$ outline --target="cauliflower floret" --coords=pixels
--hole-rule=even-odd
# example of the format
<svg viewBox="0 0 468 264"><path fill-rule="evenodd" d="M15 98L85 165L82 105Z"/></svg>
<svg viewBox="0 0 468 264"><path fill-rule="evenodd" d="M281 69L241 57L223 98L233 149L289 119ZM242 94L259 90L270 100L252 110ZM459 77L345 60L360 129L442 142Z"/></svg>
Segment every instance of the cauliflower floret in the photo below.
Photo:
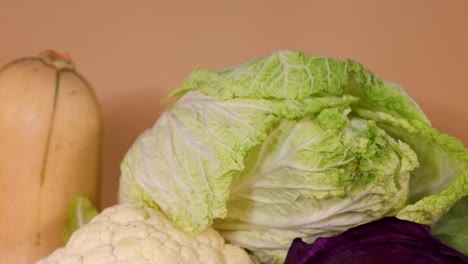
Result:
<svg viewBox="0 0 468 264"><path fill-rule="evenodd" d="M176 264L191 263L214 264L238 264L253 263L249 256L243 249L226 243L219 233L210 227L197 235L192 236L174 227L168 219L159 211L130 204L122 204L105 209L102 213L94 218L91 222L74 232L65 247L58 249L45 259L41 260L36 264L152 264Z"/></svg>

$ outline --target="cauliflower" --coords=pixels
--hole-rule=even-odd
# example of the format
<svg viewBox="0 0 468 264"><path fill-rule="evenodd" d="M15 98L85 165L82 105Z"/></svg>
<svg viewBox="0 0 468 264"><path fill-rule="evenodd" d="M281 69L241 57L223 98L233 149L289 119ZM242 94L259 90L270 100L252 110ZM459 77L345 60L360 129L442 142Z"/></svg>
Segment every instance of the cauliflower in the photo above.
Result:
<svg viewBox="0 0 468 264"><path fill-rule="evenodd" d="M253 263L253 261L245 251L239 247L226 243L219 233L212 228L208 228L199 234L192 236L174 227L170 221L159 211L148 208L144 208L129 204L121 204L106 209L88 223L73 233L65 247L58 249L45 259L41 260L36 264L104 264L108 263L127 264L155 264L159 263L168 264L198 263L209 264L221 263L230 264L238 264Z"/></svg>

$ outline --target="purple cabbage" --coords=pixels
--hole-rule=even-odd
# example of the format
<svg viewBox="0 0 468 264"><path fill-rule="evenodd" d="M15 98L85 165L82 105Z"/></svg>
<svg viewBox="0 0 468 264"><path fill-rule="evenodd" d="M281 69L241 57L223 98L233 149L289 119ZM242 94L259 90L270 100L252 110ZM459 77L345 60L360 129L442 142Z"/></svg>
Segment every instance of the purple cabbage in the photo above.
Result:
<svg viewBox="0 0 468 264"><path fill-rule="evenodd" d="M430 235L430 226L423 225L393 217L386 217L379 220L355 227L333 237L323 238L316 239L312 244L308 244L298 237L292 242L286 258L285 264L355 264L377 263L382 264L391 263L405 264L403 263L422 264L436 263L445 264L468 263L468 257L456 250L445 245L437 238Z"/></svg>

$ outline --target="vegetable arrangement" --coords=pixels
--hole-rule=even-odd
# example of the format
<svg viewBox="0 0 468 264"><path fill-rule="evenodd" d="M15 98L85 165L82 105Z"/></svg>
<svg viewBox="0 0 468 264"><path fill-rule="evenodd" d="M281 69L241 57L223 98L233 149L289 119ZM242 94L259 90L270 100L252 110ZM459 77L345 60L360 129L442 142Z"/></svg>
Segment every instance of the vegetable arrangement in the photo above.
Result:
<svg viewBox="0 0 468 264"><path fill-rule="evenodd" d="M91 87L75 70L75 66L69 57L53 51L45 51L38 56L16 60L0 69L0 247L1 263L32 263L45 256L63 244L63 229L66 224L66 210L68 202L77 191L90 197L94 203L98 200L99 162L102 126L100 109Z"/></svg>
<svg viewBox="0 0 468 264"><path fill-rule="evenodd" d="M324 240L316 238L348 234L353 228L373 221L384 230L397 230L407 225L436 226L437 235L457 250L466 252L468 232L466 211L461 214L446 214L455 203L462 208L467 208L468 180L468 152L460 141L435 130L419 107L398 85L384 81L354 61L311 56L302 52L282 51L244 64L215 71L196 69L180 87L170 95L178 101L160 116L155 125L140 136L129 150L122 162L118 205L110 209L118 217L127 218L126 210L130 208L156 214L185 236L196 238L208 230L216 230L228 243L245 249L255 261L262 263L283 263L290 248L290 255L297 251L297 237L308 243ZM85 263L86 256L92 255L96 263L102 251L111 251L121 244L129 243L126 258L121 259L113 253L114 260L136 261L142 258L149 263L168 263L166 257L144 255L128 239L145 240L152 236L152 231L135 236L126 226L113 227L119 220L103 222L101 228L94 228L93 222L101 222L99 215L91 223L73 234L67 246L40 264L51 263L58 259L66 263ZM88 247L78 249L74 243L82 238L101 237L106 226L112 226L112 240L102 239ZM147 218L141 217L131 222L135 226L145 225ZM395 217L405 222L388 223L385 217ZM346 250L350 260L358 259L353 250ZM460 263L467 263L463 253L458 252ZM456 230L446 225L458 222ZM154 251L162 250L159 245L154 242ZM374 241L380 243L379 235Z"/></svg>

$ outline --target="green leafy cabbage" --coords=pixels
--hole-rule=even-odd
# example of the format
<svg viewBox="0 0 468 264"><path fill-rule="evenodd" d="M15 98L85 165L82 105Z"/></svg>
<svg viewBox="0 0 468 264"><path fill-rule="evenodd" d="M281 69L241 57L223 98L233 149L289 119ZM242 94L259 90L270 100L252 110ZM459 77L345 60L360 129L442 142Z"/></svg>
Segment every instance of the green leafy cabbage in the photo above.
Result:
<svg viewBox="0 0 468 264"><path fill-rule="evenodd" d="M98 210L95 207L89 197L80 193L76 193L72 198L68 205L67 210L67 224L64 230L64 242L66 243L74 232L86 224L97 215L99 214Z"/></svg>
<svg viewBox="0 0 468 264"><path fill-rule="evenodd" d="M119 193L120 201L137 203L160 209L181 229L193 234L211 226L215 227L227 240L250 250L264 262L282 262L291 242L297 236L309 243L319 236L331 236L352 227L387 216L395 216L420 223L433 225L457 201L468 193L467 151L461 142L434 129L419 107L398 85L384 81L354 61L311 56L302 52L283 51L238 66L214 71L195 69L185 82L172 95L178 101L164 112L153 127L143 133L129 150L121 165L122 174Z"/></svg>
<svg viewBox="0 0 468 264"><path fill-rule="evenodd" d="M442 240L447 245L457 249L463 253L468 256L468 196L465 196L454 205L450 208L449 212L442 217L435 225L432 230L432 234L436 236Z"/></svg>

